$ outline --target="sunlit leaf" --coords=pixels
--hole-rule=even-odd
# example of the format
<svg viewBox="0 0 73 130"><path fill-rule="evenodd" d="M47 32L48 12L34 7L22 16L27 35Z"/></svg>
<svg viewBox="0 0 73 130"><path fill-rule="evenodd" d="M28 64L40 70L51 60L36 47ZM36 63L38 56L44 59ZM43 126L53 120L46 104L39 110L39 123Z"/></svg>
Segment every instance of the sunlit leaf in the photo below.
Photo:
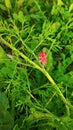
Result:
<svg viewBox="0 0 73 130"><path fill-rule="evenodd" d="M60 6L64 5L63 1L61 0L57 0L57 4Z"/></svg>
<svg viewBox="0 0 73 130"><path fill-rule="evenodd" d="M11 9L12 8L10 0L5 0L5 4L8 9Z"/></svg>
<svg viewBox="0 0 73 130"><path fill-rule="evenodd" d="M72 3L69 8L69 12L71 12L73 9L73 3Z"/></svg>

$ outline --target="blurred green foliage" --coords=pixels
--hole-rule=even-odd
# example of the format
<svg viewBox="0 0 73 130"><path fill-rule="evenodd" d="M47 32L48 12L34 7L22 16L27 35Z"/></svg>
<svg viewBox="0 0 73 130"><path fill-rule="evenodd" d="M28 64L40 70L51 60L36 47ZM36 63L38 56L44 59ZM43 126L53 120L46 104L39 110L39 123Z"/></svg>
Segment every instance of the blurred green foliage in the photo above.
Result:
<svg viewBox="0 0 73 130"><path fill-rule="evenodd" d="M43 67L38 60L38 56L41 51L45 51L47 54L48 61L45 67L46 71L52 76L56 83L59 87L66 100L70 102L73 106L73 0L14 0L16 1L10 0L0 0L0 36L11 45L16 48L28 57L32 61L38 65L43 68ZM73 110L66 106L65 105L58 95L58 94L51 84L43 74L38 70L37 70L20 56L15 52L3 44L3 43L0 39L0 130L33 130L62 130L73 130Z"/></svg>

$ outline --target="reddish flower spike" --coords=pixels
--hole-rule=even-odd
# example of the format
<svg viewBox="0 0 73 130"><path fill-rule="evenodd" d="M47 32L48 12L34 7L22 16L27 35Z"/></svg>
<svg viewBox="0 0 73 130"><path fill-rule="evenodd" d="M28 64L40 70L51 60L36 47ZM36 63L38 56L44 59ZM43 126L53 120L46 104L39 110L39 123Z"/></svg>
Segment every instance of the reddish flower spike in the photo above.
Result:
<svg viewBox="0 0 73 130"><path fill-rule="evenodd" d="M46 52L42 52L44 51L40 52L39 56L38 57L40 63L44 66L46 66L47 61L48 59L47 60L47 56Z"/></svg>

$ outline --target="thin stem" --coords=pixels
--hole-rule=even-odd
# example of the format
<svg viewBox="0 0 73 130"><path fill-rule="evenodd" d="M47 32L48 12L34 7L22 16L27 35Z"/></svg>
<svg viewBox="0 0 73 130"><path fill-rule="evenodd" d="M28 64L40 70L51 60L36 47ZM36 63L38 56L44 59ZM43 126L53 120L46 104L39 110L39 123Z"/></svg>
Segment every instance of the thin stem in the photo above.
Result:
<svg viewBox="0 0 73 130"><path fill-rule="evenodd" d="M17 55L19 55L29 63L35 67L33 68L35 68L42 72L47 78L51 83L52 85L55 89L62 100L65 104L66 105L70 107L72 110L73 108L73 106L69 103L71 102L68 102L64 96L55 82L46 70L35 63L26 56L21 52L14 47L3 39L4 38L0 37L1 42L6 45L6 46L10 48L16 52L19 54Z"/></svg>

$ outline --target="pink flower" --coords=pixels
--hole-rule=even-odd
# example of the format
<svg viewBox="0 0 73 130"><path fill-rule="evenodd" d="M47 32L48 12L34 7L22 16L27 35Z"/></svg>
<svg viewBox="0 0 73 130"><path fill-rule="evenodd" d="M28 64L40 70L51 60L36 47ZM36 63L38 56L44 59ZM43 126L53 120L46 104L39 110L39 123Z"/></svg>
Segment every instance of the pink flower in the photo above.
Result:
<svg viewBox="0 0 73 130"><path fill-rule="evenodd" d="M43 51L41 52L40 53L38 57L39 62L44 66L46 66L47 60L48 60L47 57L47 53Z"/></svg>

